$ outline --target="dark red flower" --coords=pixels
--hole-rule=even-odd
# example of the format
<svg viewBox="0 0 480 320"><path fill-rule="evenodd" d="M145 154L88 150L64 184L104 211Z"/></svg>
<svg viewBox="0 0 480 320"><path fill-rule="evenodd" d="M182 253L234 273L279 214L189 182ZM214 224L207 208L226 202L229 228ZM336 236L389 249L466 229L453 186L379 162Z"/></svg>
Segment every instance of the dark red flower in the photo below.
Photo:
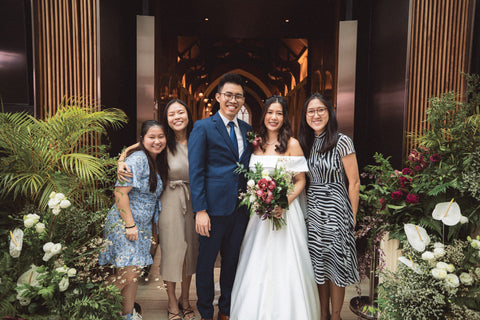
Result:
<svg viewBox="0 0 480 320"><path fill-rule="evenodd" d="M268 181L264 178L263 178L259 180L257 184L258 186L261 190L265 190L267 187L267 185Z"/></svg>
<svg viewBox="0 0 480 320"><path fill-rule="evenodd" d="M384 198L380 198L379 201L381 205L381 207L380 211L384 210L385 209L386 201Z"/></svg>
<svg viewBox="0 0 480 320"><path fill-rule="evenodd" d="M391 193L392 200L393 199L397 201L402 200L403 196L403 192L400 190L398 190Z"/></svg>
<svg viewBox="0 0 480 320"><path fill-rule="evenodd" d="M415 204L419 202L419 196L417 194L413 194L409 193L406 197L406 202L410 204Z"/></svg>
<svg viewBox="0 0 480 320"><path fill-rule="evenodd" d="M430 156L429 160L432 162L439 162L441 160L441 156L438 154L432 154L434 155Z"/></svg>
<svg viewBox="0 0 480 320"><path fill-rule="evenodd" d="M402 170L402 174L405 175L407 175L412 176L414 173L412 169L410 168L405 168Z"/></svg>

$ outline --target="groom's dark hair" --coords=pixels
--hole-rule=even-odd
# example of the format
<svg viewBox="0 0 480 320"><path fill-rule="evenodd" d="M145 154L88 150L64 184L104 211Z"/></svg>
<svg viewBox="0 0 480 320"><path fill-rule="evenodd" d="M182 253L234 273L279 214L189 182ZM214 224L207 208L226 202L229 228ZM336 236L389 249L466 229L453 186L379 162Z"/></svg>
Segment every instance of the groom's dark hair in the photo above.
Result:
<svg viewBox="0 0 480 320"><path fill-rule="evenodd" d="M227 73L222 76L222 77L218 85L217 90L218 93L222 93L223 87L226 83L231 83L236 84L241 86L244 93L245 93L244 81L241 75L234 73Z"/></svg>

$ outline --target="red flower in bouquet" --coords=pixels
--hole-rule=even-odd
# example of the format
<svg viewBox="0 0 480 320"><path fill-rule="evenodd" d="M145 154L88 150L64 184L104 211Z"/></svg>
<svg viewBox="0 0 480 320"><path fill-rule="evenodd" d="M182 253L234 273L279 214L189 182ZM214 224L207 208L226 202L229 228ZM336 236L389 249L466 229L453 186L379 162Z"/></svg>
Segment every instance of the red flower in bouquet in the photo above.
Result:
<svg viewBox="0 0 480 320"><path fill-rule="evenodd" d="M276 166L273 173L263 170L262 164L256 163L254 171L247 171L241 164L235 172L244 174L248 181L246 192L240 195L241 202L240 205L247 205L250 210L251 214L257 214L263 220L271 220L274 230L278 230L286 223L283 217L279 218L275 217L274 212L275 208L279 207L283 209L288 209L288 195L293 188L292 178L293 174L280 166Z"/></svg>
<svg viewBox="0 0 480 320"><path fill-rule="evenodd" d="M254 149L258 149L260 146L262 142L262 141L261 137L257 136L256 132L250 131L248 133L247 131L246 137L248 142L251 143L254 148Z"/></svg>

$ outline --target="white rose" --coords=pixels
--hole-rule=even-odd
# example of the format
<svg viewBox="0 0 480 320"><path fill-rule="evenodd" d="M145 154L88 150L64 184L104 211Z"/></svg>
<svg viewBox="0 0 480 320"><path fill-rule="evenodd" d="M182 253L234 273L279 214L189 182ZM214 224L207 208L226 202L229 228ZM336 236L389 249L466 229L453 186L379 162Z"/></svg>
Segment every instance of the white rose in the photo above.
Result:
<svg viewBox="0 0 480 320"><path fill-rule="evenodd" d="M26 228L29 228L36 224L39 220L40 218L41 217L36 214L28 214L24 216L24 224Z"/></svg>
<svg viewBox="0 0 480 320"><path fill-rule="evenodd" d="M61 193L57 193L54 198L58 199L60 201L64 199L65 199L65 195Z"/></svg>
<svg viewBox="0 0 480 320"><path fill-rule="evenodd" d="M25 220L24 218L24 226L27 228L31 228L35 223L33 219L26 218Z"/></svg>
<svg viewBox="0 0 480 320"><path fill-rule="evenodd" d="M476 267L474 272L477 277L480 277L480 267Z"/></svg>
<svg viewBox="0 0 480 320"><path fill-rule="evenodd" d="M435 259L434 253L430 251L426 251L423 253L422 254L421 258L424 260L431 260Z"/></svg>
<svg viewBox="0 0 480 320"><path fill-rule="evenodd" d="M447 274L446 270L443 269L433 268L431 271L432 276L436 279L437 279L441 280L446 278Z"/></svg>
<svg viewBox="0 0 480 320"><path fill-rule="evenodd" d="M449 264L448 263L447 268L446 270L451 273L453 273L455 270L455 268L453 264Z"/></svg>
<svg viewBox="0 0 480 320"><path fill-rule="evenodd" d="M441 269L446 270L448 269L448 264L444 262L437 262L436 267L437 269Z"/></svg>
<svg viewBox="0 0 480 320"><path fill-rule="evenodd" d="M69 200L65 199L61 201L59 205L61 209L62 207L63 209L68 207L72 204L71 203Z"/></svg>
<svg viewBox="0 0 480 320"><path fill-rule="evenodd" d="M435 243L434 244L434 248L444 248L445 246L443 243L437 242Z"/></svg>
<svg viewBox="0 0 480 320"><path fill-rule="evenodd" d="M57 272L61 274L63 274L67 273L68 269L65 265L64 266L57 268L56 269Z"/></svg>
<svg viewBox="0 0 480 320"><path fill-rule="evenodd" d="M472 285L474 281L472 276L468 273L466 273L464 272L460 274L459 279L461 283L467 286L468 286Z"/></svg>
<svg viewBox="0 0 480 320"><path fill-rule="evenodd" d="M480 242L479 240L473 239L471 243L471 246L475 249L480 249Z"/></svg>
<svg viewBox="0 0 480 320"><path fill-rule="evenodd" d="M54 208L54 207L58 206L61 201L61 200L58 199L54 197L55 198L51 198L48 203L49 208Z"/></svg>
<svg viewBox="0 0 480 320"><path fill-rule="evenodd" d="M60 213L61 209L58 207L56 207L52 209L52 213L55 215L58 215Z"/></svg>
<svg viewBox="0 0 480 320"><path fill-rule="evenodd" d="M254 180L250 180L247 182L247 186L252 187L256 186L255 185L255 184Z"/></svg>
<svg viewBox="0 0 480 320"><path fill-rule="evenodd" d="M249 201L252 203L256 201L256 197L253 195L252 194L249 198Z"/></svg>
<svg viewBox="0 0 480 320"><path fill-rule="evenodd" d="M45 230L45 224L43 223L37 223L35 226L37 232L39 233L43 233Z"/></svg>
<svg viewBox="0 0 480 320"><path fill-rule="evenodd" d="M62 292L66 291L68 289L69 283L68 277L63 277L61 281L59 283L59 291Z"/></svg>
<svg viewBox="0 0 480 320"><path fill-rule="evenodd" d="M448 274L445 279L447 286L455 288L459 286L460 284L458 276L454 274Z"/></svg>
<svg viewBox="0 0 480 320"><path fill-rule="evenodd" d="M469 221L468 217L462 215L460 218L460 222L461 224L465 224L469 222Z"/></svg>
<svg viewBox="0 0 480 320"><path fill-rule="evenodd" d="M437 258L441 257L445 255L445 251L444 248L438 247L439 248L435 248L433 252L435 257L436 258Z"/></svg>
<svg viewBox="0 0 480 320"><path fill-rule="evenodd" d="M72 268L68 269L67 275L70 277L74 277L77 273L77 270L75 268Z"/></svg>

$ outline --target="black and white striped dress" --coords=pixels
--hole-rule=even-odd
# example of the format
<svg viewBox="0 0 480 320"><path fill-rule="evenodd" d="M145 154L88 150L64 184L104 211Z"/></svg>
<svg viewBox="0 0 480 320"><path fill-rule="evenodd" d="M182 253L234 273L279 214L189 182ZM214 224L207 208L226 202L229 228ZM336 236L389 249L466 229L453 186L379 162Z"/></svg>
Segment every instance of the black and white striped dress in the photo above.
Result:
<svg viewBox="0 0 480 320"><path fill-rule="evenodd" d="M317 284L324 284L326 280L330 280L339 287L344 287L359 281L358 266L355 242L353 231L354 227L352 209L344 180L345 172L341 158L355 152L352 140L347 135L339 134L337 146L326 153L322 154L318 153L325 140L325 131L315 138L308 162L309 172L307 172L310 184L307 193L307 211L308 245Z"/></svg>

